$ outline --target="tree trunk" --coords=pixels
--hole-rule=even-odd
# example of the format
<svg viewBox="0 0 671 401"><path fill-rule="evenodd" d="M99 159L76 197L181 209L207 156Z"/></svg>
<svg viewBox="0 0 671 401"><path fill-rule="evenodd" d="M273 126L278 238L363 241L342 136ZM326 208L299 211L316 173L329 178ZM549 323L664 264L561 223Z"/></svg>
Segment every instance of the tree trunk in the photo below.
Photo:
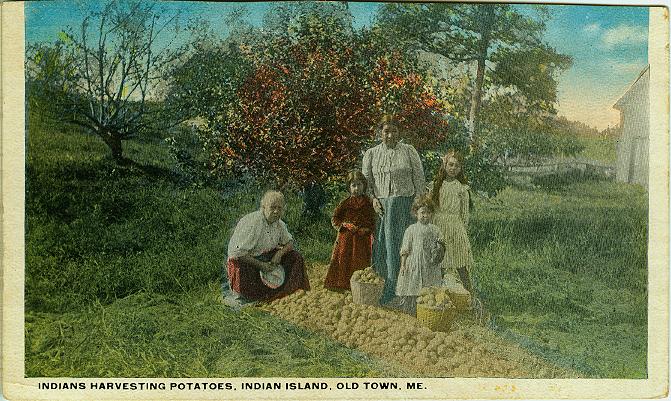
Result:
<svg viewBox="0 0 671 401"><path fill-rule="evenodd" d="M302 213L304 217L311 218L315 218L321 216L322 211L327 199L327 195L325 190L321 184L317 183L309 183L303 189L303 208Z"/></svg>
<svg viewBox="0 0 671 401"><path fill-rule="evenodd" d="M111 152L113 158L117 164L122 165L127 163L128 161L123 155L122 140L110 132L106 132L98 135L103 139L104 143L108 146Z"/></svg>
<svg viewBox="0 0 671 401"><path fill-rule="evenodd" d="M477 68L475 86L471 98L471 103L469 113L468 127L469 135L469 140L471 144L475 142L477 129L478 131L479 120L478 116L481 103L483 80L484 82L484 75L486 56L484 57L479 57L477 61Z"/></svg>
<svg viewBox="0 0 671 401"><path fill-rule="evenodd" d="M125 157L124 159L123 154L122 143L120 139L118 139L114 138L111 145L110 146L113 158L119 164L123 164L125 161Z"/></svg>
<svg viewBox="0 0 671 401"><path fill-rule="evenodd" d="M469 140L472 145L475 141L479 127L479 111L481 104L483 83L485 74L486 62L488 55L488 49L490 45L492 24L494 23L495 12L494 5L480 5L480 38L477 57L477 67L475 85L471 98L468 124Z"/></svg>

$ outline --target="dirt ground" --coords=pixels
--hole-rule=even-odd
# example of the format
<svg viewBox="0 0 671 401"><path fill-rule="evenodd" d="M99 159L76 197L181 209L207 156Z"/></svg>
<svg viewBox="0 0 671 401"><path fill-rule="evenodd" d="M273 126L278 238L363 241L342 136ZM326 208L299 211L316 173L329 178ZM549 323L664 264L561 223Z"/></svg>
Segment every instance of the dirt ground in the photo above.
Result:
<svg viewBox="0 0 671 401"><path fill-rule="evenodd" d="M577 373L554 366L549 362L531 354L517 345L501 338L483 324L479 324L472 312L463 312L456 319L448 332L434 332L420 324L414 317L395 310L353 303L351 291L341 293L327 290L323 286L327 265L314 264L307 267L312 289L308 292L301 290L287 297L262 306L264 310L303 327L325 334L343 344L400 366L408 372L422 376L439 377L481 377L536 378L571 378L580 377Z"/></svg>

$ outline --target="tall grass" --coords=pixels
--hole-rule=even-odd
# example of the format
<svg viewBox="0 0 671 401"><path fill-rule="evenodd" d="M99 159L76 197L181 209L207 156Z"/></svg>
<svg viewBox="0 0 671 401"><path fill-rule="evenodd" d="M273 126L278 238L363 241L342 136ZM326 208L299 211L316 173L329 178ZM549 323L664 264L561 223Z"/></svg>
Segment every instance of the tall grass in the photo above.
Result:
<svg viewBox="0 0 671 401"><path fill-rule="evenodd" d="M194 185L181 179L164 145L158 140L133 143L127 147L127 154L149 168L134 166L120 167L107 157L107 150L97 138L65 130L44 130L44 123L32 119L28 135L26 225L26 304L30 309L57 312L96 302L108 303L139 291L147 291L165 294L178 294L220 278L230 232L241 216L258 208L261 189L251 185L224 192L210 186ZM289 194L289 208L286 218L306 258L323 260L329 257L330 239L334 234L327 221L301 219L299 198L294 194Z"/></svg>
<svg viewBox="0 0 671 401"><path fill-rule="evenodd" d="M331 340L254 309L244 309L239 313L233 312L217 301L219 285L211 285L176 296L167 296L155 293L140 292L106 306L98 303L91 305L82 311L59 314L28 312L26 318L26 375L31 376L70 377L346 377L406 376L402 369L369 357L357 351L346 348Z"/></svg>
<svg viewBox="0 0 671 401"><path fill-rule="evenodd" d="M476 273L482 298L495 319L496 325L534 350L562 364L599 377L646 377L647 319L647 198L643 188L610 182L586 182L570 185L557 191L505 189L493 202L478 202L471 230L476 260Z"/></svg>

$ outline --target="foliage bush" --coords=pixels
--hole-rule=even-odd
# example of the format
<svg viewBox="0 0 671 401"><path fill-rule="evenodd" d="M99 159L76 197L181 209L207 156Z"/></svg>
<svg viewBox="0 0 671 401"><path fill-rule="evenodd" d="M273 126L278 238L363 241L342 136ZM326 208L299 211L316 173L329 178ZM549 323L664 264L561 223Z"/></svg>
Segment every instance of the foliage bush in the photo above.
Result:
<svg viewBox="0 0 671 401"><path fill-rule="evenodd" d="M424 80L421 71L400 53L390 54L378 34L370 31L356 32L335 8L331 13L317 15L315 10L300 9L286 25L269 33L257 33L254 39L236 44L231 40L225 52L210 48L200 49L179 71L195 71L194 65L203 65L197 71L212 71L213 60L222 60L221 79L205 81L208 85L196 87L193 76L182 79L172 92L193 94L203 106L191 111L193 115L205 119L201 135L212 151L212 170L219 175L250 175L280 186L304 189L316 184L323 185L330 179L341 176L359 162L362 150L372 144L375 134L373 128L383 112L396 114L408 134L407 139L421 150L436 145L446 138L447 124L442 106ZM206 101L212 92L216 92L220 98ZM228 60L236 60L235 67Z"/></svg>

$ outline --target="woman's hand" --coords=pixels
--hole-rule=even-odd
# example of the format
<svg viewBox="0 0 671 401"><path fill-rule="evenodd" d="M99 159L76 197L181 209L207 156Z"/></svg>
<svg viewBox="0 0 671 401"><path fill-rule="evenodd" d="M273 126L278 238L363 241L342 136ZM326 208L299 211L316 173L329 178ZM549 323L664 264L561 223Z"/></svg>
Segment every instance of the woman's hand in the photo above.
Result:
<svg viewBox="0 0 671 401"><path fill-rule="evenodd" d="M406 268L407 270L407 263L406 263L408 255L408 254L403 253L405 254L401 254L400 268L399 275L401 274L405 274Z"/></svg>
<svg viewBox="0 0 671 401"><path fill-rule="evenodd" d="M350 231L355 231L357 230L357 226L355 224L347 222L346 222L342 224L342 227Z"/></svg>
<svg viewBox="0 0 671 401"><path fill-rule="evenodd" d="M275 268L276 267L272 264L268 262L261 262L261 266L260 270L266 273L268 273L274 270Z"/></svg>
<svg viewBox="0 0 671 401"><path fill-rule="evenodd" d="M382 215L384 214L384 210L381 203L379 199L375 198L374 197L372 201L373 207L374 209L377 214Z"/></svg>
<svg viewBox="0 0 671 401"><path fill-rule="evenodd" d="M292 251L293 249L293 245L291 241L290 241L284 245L275 253L271 259L270 264L274 267L281 265L281 261L285 254Z"/></svg>
<svg viewBox="0 0 671 401"><path fill-rule="evenodd" d="M272 258L270 262L271 265L273 265L273 269L275 265L276 266L280 265L281 259L283 255L280 254L280 252L276 252L274 256Z"/></svg>

